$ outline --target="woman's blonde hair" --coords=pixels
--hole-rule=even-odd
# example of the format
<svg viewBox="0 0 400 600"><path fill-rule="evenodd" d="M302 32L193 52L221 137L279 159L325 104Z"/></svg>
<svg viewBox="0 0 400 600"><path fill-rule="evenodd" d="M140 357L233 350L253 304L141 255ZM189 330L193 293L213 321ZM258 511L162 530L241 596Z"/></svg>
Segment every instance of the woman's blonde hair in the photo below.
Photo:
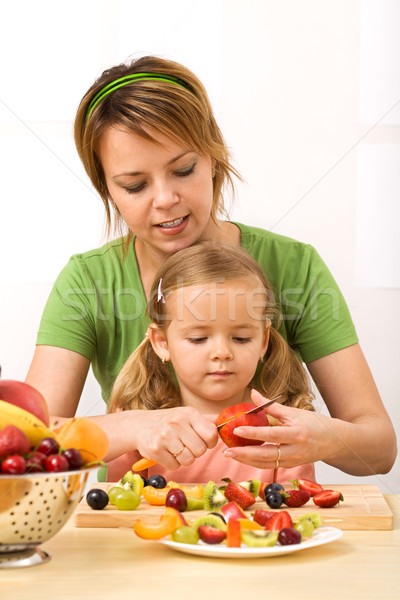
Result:
<svg viewBox="0 0 400 600"><path fill-rule="evenodd" d="M266 321L271 321L269 344L257 377L258 381L254 385L260 392L270 398L282 394L282 402L288 405L313 411L311 390L306 372L296 355L278 331L281 317L276 307L273 291L264 273L255 260L242 249L212 241L198 243L171 255L158 270L152 285L147 307L147 311L151 321L159 327L167 328L171 319L168 310L169 305L168 298L178 289L195 285L222 284L234 280L251 281L265 300L265 311L261 318ZM136 409L152 409L171 408L181 405L181 398L171 365L162 363L152 348L150 341L146 338L129 357L115 381L110 400L109 411ZM257 294L257 305L261 302Z"/></svg>
<svg viewBox="0 0 400 600"><path fill-rule="evenodd" d="M107 232L110 233L113 209L116 230L122 230L122 218L111 203L99 154L99 145L102 134L110 127L118 125L157 144L147 129L153 129L199 153L211 158L214 165L212 218L225 213L222 190L227 185L234 189L233 176L241 177L230 163L229 151L214 117L211 105L205 88L196 76L188 69L179 63L152 56L145 56L126 64L122 64L106 70L87 92L80 103L75 120L74 133L77 150L87 173L105 206L107 223ZM103 97L90 114L90 107L93 100L99 92L117 80L139 73L158 73L180 81L183 85L177 85L171 81L146 79L135 80L128 85L116 86L114 90Z"/></svg>

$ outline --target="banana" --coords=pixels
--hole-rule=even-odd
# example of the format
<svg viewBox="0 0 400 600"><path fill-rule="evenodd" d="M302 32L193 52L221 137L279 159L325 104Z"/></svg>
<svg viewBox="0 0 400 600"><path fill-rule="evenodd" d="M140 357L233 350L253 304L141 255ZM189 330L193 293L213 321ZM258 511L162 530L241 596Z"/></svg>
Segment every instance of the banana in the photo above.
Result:
<svg viewBox="0 0 400 600"><path fill-rule="evenodd" d="M57 436L43 422L34 415L27 411L8 402L0 400L0 430L8 424L12 424L22 430L28 438L32 446L36 446L44 437L52 437L57 439Z"/></svg>

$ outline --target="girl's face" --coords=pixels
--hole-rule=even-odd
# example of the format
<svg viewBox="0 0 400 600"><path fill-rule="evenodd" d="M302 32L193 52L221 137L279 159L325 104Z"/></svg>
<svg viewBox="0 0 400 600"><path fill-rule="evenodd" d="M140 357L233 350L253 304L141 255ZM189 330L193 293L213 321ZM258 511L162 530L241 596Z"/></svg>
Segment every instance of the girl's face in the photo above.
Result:
<svg viewBox="0 0 400 600"><path fill-rule="evenodd" d="M216 413L228 406L249 400L249 385L255 373L259 359L265 354L268 343L270 322L265 322L264 316L266 297L263 289L251 280L234 280L220 285L199 285L181 288L169 296L166 301L167 310L172 319L165 329L152 325L149 334L151 343L158 356L171 361L179 383L183 404L193 406L203 413Z"/></svg>
<svg viewBox="0 0 400 600"><path fill-rule="evenodd" d="M99 151L107 185L110 196L130 230L138 237L146 252L164 257L207 237L207 233L213 222L210 218L213 201L212 160L208 157L202 156L184 146L152 130L148 132L162 145L159 146L123 128L111 127L105 131L100 140Z"/></svg>

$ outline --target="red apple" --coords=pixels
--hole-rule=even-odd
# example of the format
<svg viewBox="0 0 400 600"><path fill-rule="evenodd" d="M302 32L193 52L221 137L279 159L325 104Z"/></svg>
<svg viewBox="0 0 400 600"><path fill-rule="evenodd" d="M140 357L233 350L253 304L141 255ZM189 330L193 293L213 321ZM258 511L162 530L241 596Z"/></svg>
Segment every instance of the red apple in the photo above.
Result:
<svg viewBox="0 0 400 600"><path fill-rule="evenodd" d="M268 426L269 424L267 416L263 410L249 414L242 414L256 407L251 403L242 403L237 405L225 408L218 416L216 423L217 426L222 423L231 419L228 423L219 429L219 435L227 446L232 447L237 446L260 445L265 442L258 440L252 440L241 437L234 434L233 431L236 427L243 426L251 426L255 427L260 426Z"/></svg>
<svg viewBox="0 0 400 600"><path fill-rule="evenodd" d="M20 381L12 380L0 380L0 400L7 402L25 410L34 415L49 427L49 417L48 408L45 400L41 393L29 384Z"/></svg>
<svg viewBox="0 0 400 600"><path fill-rule="evenodd" d="M220 509L226 521L229 521L229 519L248 519L248 515L246 515L239 505L235 501L231 501L221 507Z"/></svg>

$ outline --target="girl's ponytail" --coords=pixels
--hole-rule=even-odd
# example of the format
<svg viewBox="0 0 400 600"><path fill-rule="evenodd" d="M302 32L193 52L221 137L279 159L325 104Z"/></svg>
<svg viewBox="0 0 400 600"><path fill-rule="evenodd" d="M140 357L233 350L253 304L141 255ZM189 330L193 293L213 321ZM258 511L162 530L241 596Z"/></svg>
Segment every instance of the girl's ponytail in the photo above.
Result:
<svg viewBox="0 0 400 600"><path fill-rule="evenodd" d="M171 368L168 364L163 364L155 353L147 336L126 361L116 379L112 391L108 411L113 413L117 410L145 409L149 410L174 407L180 404L178 391L173 379Z"/></svg>
<svg viewBox="0 0 400 600"><path fill-rule="evenodd" d="M314 410L312 403L312 396L309 379L305 370L294 352L275 328L271 327L269 343L263 366L261 370L259 379L262 393L270 398L272 398L281 394L284 400L281 403L298 408L309 410Z"/></svg>

